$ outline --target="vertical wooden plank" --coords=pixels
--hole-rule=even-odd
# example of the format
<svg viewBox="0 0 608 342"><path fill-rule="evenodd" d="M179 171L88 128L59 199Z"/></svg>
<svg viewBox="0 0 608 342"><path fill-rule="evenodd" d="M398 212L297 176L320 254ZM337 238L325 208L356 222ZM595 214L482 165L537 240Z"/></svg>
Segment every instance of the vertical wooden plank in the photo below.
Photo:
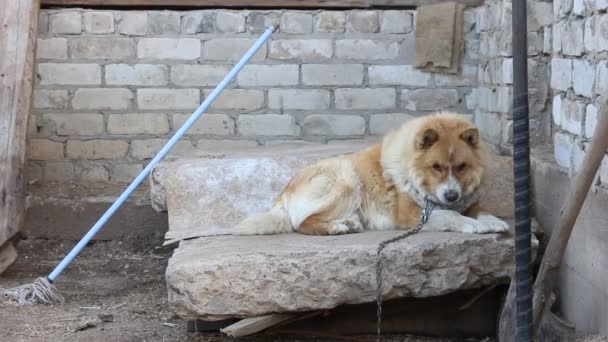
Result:
<svg viewBox="0 0 608 342"><path fill-rule="evenodd" d="M36 38L40 0L0 0L0 246L20 230L24 221L25 207L25 183L24 174L27 158L27 130L33 95L33 84L35 72L35 56Z"/></svg>

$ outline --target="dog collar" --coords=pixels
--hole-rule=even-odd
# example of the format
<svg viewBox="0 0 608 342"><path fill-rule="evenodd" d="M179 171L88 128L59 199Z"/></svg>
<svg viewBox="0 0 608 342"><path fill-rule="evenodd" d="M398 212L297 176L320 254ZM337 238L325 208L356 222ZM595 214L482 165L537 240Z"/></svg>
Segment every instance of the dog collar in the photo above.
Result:
<svg viewBox="0 0 608 342"><path fill-rule="evenodd" d="M410 181L406 181L402 188L402 190L408 194L418 205L419 207L424 208L425 204L425 200L432 201L436 209L440 209L451 210L461 213L465 212L466 210L479 201L479 193L477 190L468 195L464 196L458 201L452 204L444 204L436 200L432 195L424 193L415 187Z"/></svg>

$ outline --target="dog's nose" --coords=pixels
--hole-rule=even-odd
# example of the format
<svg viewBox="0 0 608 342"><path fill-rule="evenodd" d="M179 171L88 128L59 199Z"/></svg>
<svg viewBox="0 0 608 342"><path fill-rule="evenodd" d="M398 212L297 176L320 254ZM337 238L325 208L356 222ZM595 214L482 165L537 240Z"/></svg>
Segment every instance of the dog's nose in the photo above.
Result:
<svg viewBox="0 0 608 342"><path fill-rule="evenodd" d="M454 202L459 199L459 195L458 191L454 190L449 190L444 193L444 196L447 202Z"/></svg>

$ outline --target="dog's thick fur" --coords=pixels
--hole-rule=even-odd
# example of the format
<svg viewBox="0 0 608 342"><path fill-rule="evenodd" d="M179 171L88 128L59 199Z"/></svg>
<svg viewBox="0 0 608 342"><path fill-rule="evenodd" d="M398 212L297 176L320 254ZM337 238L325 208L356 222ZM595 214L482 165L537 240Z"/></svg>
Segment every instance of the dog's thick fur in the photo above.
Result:
<svg viewBox="0 0 608 342"><path fill-rule="evenodd" d="M409 120L398 129L385 136L382 143L353 154L322 160L299 171L279 196L270 211L252 216L236 226L237 233L243 235L286 233L296 231L304 234L323 235L333 235L359 232L364 229L406 229L416 227L425 197L438 204L439 208L434 210L424 230L476 233L503 232L509 228L507 223L483 211L479 206L477 192L484 176L486 157L477 129L459 114L442 113Z"/></svg>

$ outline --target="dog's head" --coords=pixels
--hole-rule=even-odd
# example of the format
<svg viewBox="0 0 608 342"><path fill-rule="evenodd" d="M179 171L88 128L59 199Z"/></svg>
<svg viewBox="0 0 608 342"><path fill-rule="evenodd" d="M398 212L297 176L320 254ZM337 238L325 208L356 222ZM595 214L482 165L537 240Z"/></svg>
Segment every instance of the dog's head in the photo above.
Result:
<svg viewBox="0 0 608 342"><path fill-rule="evenodd" d="M466 120L455 116L439 116L428 118L416 131L414 139L413 154L410 167L411 180L418 189L422 190L438 202L447 205L452 204L475 191L480 184L484 173L484 153L480 143L478 129Z"/></svg>

